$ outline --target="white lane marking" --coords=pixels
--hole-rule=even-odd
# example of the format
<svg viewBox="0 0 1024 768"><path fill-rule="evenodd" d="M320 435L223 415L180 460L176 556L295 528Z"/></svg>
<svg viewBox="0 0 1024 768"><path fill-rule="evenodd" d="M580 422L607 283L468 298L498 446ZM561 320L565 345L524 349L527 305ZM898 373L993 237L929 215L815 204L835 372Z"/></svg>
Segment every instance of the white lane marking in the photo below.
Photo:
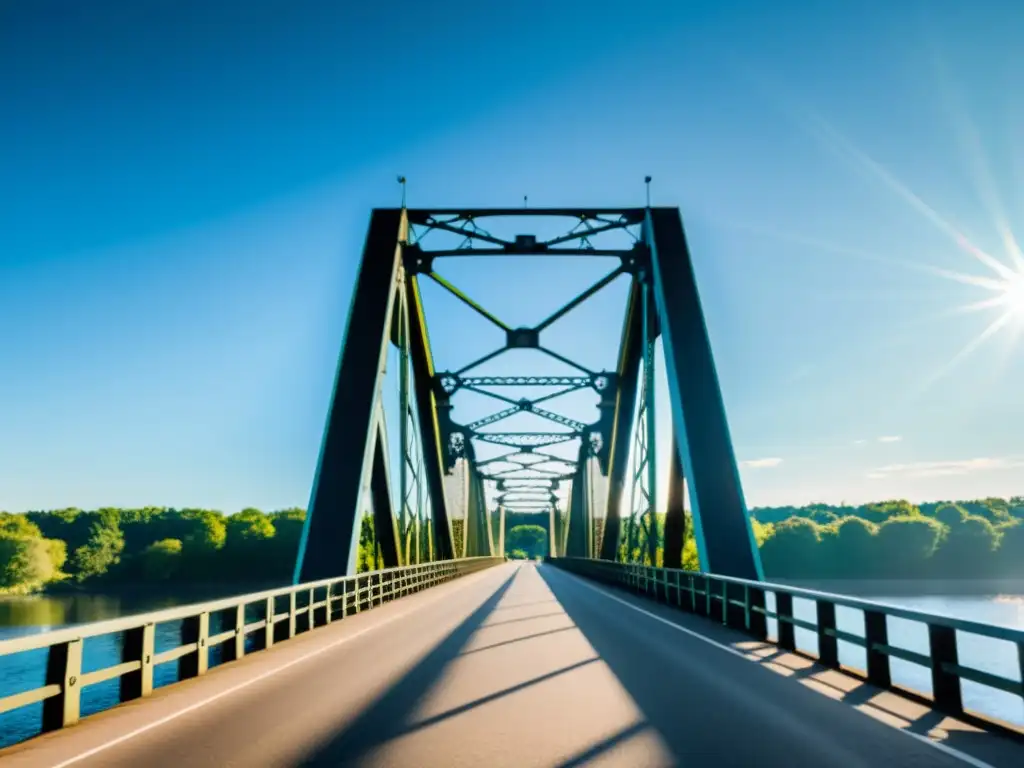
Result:
<svg viewBox="0 0 1024 768"><path fill-rule="evenodd" d="M747 661L752 661L745 654L671 621L608 592L603 589L591 584L581 577L554 567L554 570L571 577L573 581L604 596L646 616L694 638ZM895 730L930 746L975 768L997 768L979 759L924 736L901 728L895 728Z"/></svg>
<svg viewBox="0 0 1024 768"><path fill-rule="evenodd" d="M232 687L194 703L186 707L86 751L51 766L51 768L65 768L178 718L213 702L272 676L293 666L353 640L374 630L415 613L428 606L441 600L446 595L438 595L432 599L401 613L384 618L372 626L363 629L258 675ZM468 579L449 592L459 592L470 584L478 583L481 581Z"/></svg>

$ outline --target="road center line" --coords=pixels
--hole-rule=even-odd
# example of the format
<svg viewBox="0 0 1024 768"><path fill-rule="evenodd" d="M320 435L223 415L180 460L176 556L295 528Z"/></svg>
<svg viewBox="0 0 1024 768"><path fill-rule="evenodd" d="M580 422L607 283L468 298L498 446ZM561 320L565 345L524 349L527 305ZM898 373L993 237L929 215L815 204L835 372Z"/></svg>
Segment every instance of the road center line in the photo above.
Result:
<svg viewBox="0 0 1024 768"><path fill-rule="evenodd" d="M445 595L438 595L433 598L403 612L384 618L373 625L362 629L251 678L138 728L51 766L51 768L65 768L167 723L220 699L279 673L300 663L308 660L349 642L359 637L417 612L456 592L462 591L467 585L480 583L480 579L473 580L463 577L464 581Z"/></svg>
<svg viewBox="0 0 1024 768"><path fill-rule="evenodd" d="M581 577L553 566L552 569L571 578L574 582L665 625L714 647L752 663L746 654L669 620L619 597L589 582ZM900 728L895 728L895 730L936 749L975 768L997 768L979 759L919 734ZM859 710L852 708L860 714L866 714ZM875 720L886 725L882 720Z"/></svg>

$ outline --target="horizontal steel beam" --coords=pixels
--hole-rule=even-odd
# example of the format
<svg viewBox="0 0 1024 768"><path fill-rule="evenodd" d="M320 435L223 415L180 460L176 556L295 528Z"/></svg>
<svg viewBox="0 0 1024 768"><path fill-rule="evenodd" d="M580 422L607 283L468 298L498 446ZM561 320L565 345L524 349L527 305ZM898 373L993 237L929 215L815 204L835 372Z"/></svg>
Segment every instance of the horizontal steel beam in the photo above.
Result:
<svg viewBox="0 0 1024 768"><path fill-rule="evenodd" d="M422 249L424 258L508 256L522 256L555 257L562 256L613 257L624 258L632 253L632 249L617 249L580 247L576 248L546 248L543 243L538 243L534 248L524 250L511 245L501 248L474 248L440 249L436 250ZM471 234L467 233L467 237L472 238Z"/></svg>
<svg viewBox="0 0 1024 768"><path fill-rule="evenodd" d="M427 225L432 216L458 216L462 218L505 217L520 217L557 216L581 219L595 219L602 216L621 216L633 223L639 223L643 221L646 209L631 207L620 208L464 208L408 209L407 213L410 223Z"/></svg>

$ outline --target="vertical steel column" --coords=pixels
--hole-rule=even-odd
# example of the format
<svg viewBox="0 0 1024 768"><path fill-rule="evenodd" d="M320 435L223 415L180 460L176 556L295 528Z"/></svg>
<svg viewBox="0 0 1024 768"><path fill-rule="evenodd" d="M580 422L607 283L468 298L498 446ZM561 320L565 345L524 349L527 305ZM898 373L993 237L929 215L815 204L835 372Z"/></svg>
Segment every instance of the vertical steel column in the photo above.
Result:
<svg viewBox="0 0 1024 768"><path fill-rule="evenodd" d="M498 538L495 556L504 556L506 552L505 547L506 510L504 505L499 504L497 512L498 516Z"/></svg>
<svg viewBox="0 0 1024 768"><path fill-rule="evenodd" d="M590 557L588 516L586 500L587 446L585 442L581 446L574 475L572 481L572 487L570 495L566 549L567 557Z"/></svg>
<svg viewBox="0 0 1024 768"><path fill-rule="evenodd" d="M430 544L431 559L442 560L452 559L454 555L452 528L447 506L443 479L445 466L436 395L434 389L434 367L427 333L425 316L416 275L410 275L407 279L408 312L410 333L410 354L412 365L412 377L417 409L426 484L431 503L432 521Z"/></svg>
<svg viewBox="0 0 1024 768"><path fill-rule="evenodd" d="M464 532L466 543L465 551L467 557L494 556L494 545L488 517L483 481L476 469L475 461L467 461L466 468L468 476L468 498L466 508L466 517L464 523Z"/></svg>
<svg viewBox="0 0 1024 768"><path fill-rule="evenodd" d="M621 506L629 468L629 458L636 404L638 374L642 358L643 325L641 315L641 290L638 281L633 280L625 314L617 373L618 390L615 397L615 410L609 452L609 480L605 527L602 539L600 554L601 559L615 561L618 557L621 533Z"/></svg>
<svg viewBox="0 0 1024 768"><path fill-rule="evenodd" d="M668 481L668 492L664 539L663 564L665 568L682 568L682 555L685 537L684 475L678 450L671 450L670 469ZM676 437L673 429L673 438L672 445L676 446Z"/></svg>
<svg viewBox="0 0 1024 768"><path fill-rule="evenodd" d="M372 215L351 303L309 504L297 555L293 580L298 583L354 572L358 547L362 491L368 482L374 439L373 430L382 371L390 338L390 324L397 275L401 264L401 243L406 237L407 221L403 210L375 210Z"/></svg>
<svg viewBox="0 0 1024 768"><path fill-rule="evenodd" d="M398 567L400 548L396 516L393 506L389 473L387 444L384 415L382 409L379 413L374 446L370 490L374 523L375 538L382 561L382 568Z"/></svg>
<svg viewBox="0 0 1024 768"><path fill-rule="evenodd" d="M657 481L655 400L654 379L654 351L655 325L653 315L654 309L651 297L652 288L649 280L645 280L642 289L643 303L643 360L644 382L643 388L644 398L646 442L647 499L649 516L648 535L648 553L652 567L657 565L657 552L659 536L656 509Z"/></svg>
<svg viewBox="0 0 1024 768"><path fill-rule="evenodd" d="M561 523L559 514L556 506L553 503L549 508L549 524L548 528L549 536L549 557L560 557L565 554L561 545Z"/></svg>
<svg viewBox="0 0 1024 768"><path fill-rule="evenodd" d="M409 488L409 465L412 457L411 453L409 423L410 416L409 391L409 340L408 313L404 279L401 282L398 311L399 381L399 405L400 415L399 426L400 456L399 497L400 553L401 565L407 565L418 561L418 538L416 542L417 553L413 555L411 533L418 528L410 519L408 502Z"/></svg>
<svg viewBox="0 0 1024 768"><path fill-rule="evenodd" d="M695 537L703 569L726 575L763 580L760 559L746 507L709 339L690 256L679 211L673 208L648 208L644 226L644 238L649 247L658 315L664 346L673 422L676 427L676 444L689 486Z"/></svg>

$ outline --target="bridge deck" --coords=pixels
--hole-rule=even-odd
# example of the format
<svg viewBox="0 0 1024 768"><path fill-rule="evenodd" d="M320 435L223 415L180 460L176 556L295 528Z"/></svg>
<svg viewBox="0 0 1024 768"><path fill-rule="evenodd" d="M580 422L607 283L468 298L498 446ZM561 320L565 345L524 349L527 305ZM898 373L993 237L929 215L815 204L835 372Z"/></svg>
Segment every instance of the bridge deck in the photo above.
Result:
<svg viewBox="0 0 1024 768"><path fill-rule="evenodd" d="M0 753L2 766L146 766L150 768L233 766L553 766L785 766L789 768L833 766L1021 766L1024 746L959 724L910 703L743 638L708 621L678 614L618 592L609 592L552 567L510 564L475 574L319 630L189 682ZM941 727L947 748L937 747L922 734Z"/></svg>

